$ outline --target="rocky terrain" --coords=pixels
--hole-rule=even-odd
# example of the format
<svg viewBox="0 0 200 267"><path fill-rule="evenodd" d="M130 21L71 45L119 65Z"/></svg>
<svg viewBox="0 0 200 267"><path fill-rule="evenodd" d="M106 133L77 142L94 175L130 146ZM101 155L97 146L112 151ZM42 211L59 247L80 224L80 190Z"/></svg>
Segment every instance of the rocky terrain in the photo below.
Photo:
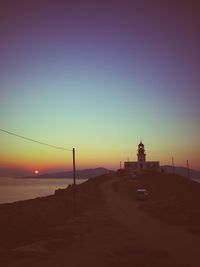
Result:
<svg viewBox="0 0 200 267"><path fill-rule="evenodd" d="M75 191L73 185L65 189L57 189L54 195L10 204L0 204L0 266L12 266L16 267L31 266L85 266L110 267L128 266L145 267L158 266L195 267L200 266L200 260L199 255L200 249L200 184L177 175L169 174L148 173L132 177L127 173L122 171L112 174L107 174L89 180L77 186ZM148 189L149 195L147 201L136 201L136 191L140 188ZM76 202L73 201L76 196Z"/></svg>

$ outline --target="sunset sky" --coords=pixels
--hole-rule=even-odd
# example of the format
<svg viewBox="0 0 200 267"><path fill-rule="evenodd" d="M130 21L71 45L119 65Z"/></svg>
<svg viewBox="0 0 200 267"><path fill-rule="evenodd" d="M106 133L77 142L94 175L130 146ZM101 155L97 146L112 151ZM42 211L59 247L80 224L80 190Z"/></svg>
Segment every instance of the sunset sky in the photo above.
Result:
<svg viewBox="0 0 200 267"><path fill-rule="evenodd" d="M0 85L0 128L43 142L71 149L75 147L77 151L77 169L101 166L114 169L119 167L119 161L135 160L137 146L141 139L145 145L148 160L160 160L160 164L171 164L171 157L174 156L175 164L185 166L188 159L191 168L200 170L200 18L200 7L196 1L156 0L124 1L84 0L52 1L7 0L1 1L0 12L0 70L1 74ZM33 171L62 170L71 168L72 152L58 150L33 143L0 132L0 168L23 167Z"/></svg>

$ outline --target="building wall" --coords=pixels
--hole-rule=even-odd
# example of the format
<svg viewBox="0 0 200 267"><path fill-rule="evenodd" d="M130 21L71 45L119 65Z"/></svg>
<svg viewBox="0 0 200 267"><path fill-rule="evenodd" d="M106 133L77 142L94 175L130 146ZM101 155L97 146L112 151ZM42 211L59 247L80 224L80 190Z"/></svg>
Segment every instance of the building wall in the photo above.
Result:
<svg viewBox="0 0 200 267"><path fill-rule="evenodd" d="M130 161L132 162L129 161L128 162L124 162L124 168L127 169L135 169L136 171L138 163L136 161L134 162Z"/></svg>
<svg viewBox="0 0 200 267"><path fill-rule="evenodd" d="M159 170L159 166L160 168L159 163L158 161L148 161L144 164L147 165L145 167L146 169L155 170Z"/></svg>
<svg viewBox="0 0 200 267"><path fill-rule="evenodd" d="M159 165L159 161L151 161L141 162L143 163L139 162L133 161L127 161L129 162L124 162L124 167L125 169L138 170L146 169L147 170L159 170L160 166Z"/></svg>
<svg viewBox="0 0 200 267"><path fill-rule="evenodd" d="M128 161L124 162L124 168L127 169L134 171L145 170L153 170L158 171L160 167L159 165L159 161L146 161L146 155L144 145L141 140L138 146L137 161Z"/></svg>

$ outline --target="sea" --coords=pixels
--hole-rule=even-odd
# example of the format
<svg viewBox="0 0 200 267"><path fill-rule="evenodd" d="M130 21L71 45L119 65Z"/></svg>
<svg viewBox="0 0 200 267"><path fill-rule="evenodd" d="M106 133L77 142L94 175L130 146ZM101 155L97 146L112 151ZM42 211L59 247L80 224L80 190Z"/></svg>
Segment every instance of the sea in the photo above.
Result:
<svg viewBox="0 0 200 267"><path fill-rule="evenodd" d="M59 188L62 189L66 188L69 184L73 184L73 179L54 179L50 178L38 179L32 179L5 177L0 177L0 203L11 203L16 201L23 200L32 199L38 197L50 195L54 194L55 190ZM78 184L83 182L87 180L88 179L77 179L76 183Z"/></svg>

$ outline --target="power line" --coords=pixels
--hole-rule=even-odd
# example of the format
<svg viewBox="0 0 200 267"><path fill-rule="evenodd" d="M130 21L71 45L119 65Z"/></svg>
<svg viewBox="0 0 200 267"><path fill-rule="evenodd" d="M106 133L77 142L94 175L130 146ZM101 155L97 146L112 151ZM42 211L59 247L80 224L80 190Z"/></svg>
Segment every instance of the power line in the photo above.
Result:
<svg viewBox="0 0 200 267"><path fill-rule="evenodd" d="M0 129L0 131L4 132L4 133L18 137L23 139L37 143L43 145L53 148L67 151L72 151L72 149L66 149L66 148L53 145L38 141L39 140L36 140L26 137L20 135L3 129Z"/></svg>

